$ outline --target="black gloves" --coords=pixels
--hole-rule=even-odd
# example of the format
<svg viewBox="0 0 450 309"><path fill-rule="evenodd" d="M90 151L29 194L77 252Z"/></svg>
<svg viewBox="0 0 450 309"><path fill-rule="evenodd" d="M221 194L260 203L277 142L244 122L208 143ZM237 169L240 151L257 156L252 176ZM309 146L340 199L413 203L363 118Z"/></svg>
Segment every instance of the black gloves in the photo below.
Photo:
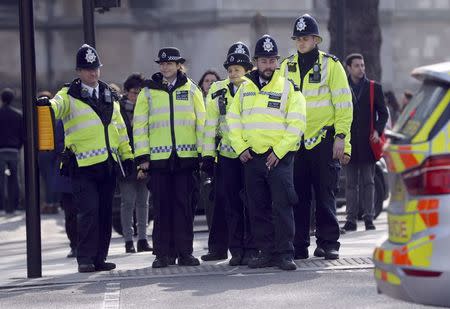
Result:
<svg viewBox="0 0 450 309"><path fill-rule="evenodd" d="M214 174L214 165L215 159L211 156L205 156L207 157L203 157L202 162L201 171L202 171L208 175L208 177L210 177L212 178Z"/></svg>
<svg viewBox="0 0 450 309"><path fill-rule="evenodd" d="M36 101L36 105L39 106L51 106L51 104L49 98L45 96L41 97L39 97Z"/></svg>

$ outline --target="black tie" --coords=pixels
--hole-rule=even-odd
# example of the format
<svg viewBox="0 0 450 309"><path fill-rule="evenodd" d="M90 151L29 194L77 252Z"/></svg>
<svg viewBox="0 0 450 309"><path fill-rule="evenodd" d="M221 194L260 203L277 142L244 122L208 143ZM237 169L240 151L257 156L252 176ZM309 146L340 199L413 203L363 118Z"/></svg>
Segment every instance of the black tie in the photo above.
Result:
<svg viewBox="0 0 450 309"><path fill-rule="evenodd" d="M167 87L169 91L173 88L173 85L172 84L168 84Z"/></svg>
<svg viewBox="0 0 450 309"><path fill-rule="evenodd" d="M97 103L97 98L96 89L94 88L92 92L92 101L95 103Z"/></svg>

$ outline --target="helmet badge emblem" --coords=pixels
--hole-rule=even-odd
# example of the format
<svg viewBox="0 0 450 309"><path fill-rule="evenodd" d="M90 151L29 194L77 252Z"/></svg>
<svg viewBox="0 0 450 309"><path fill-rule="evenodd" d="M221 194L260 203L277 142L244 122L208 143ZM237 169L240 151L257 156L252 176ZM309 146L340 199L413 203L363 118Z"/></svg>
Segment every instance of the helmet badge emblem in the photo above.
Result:
<svg viewBox="0 0 450 309"><path fill-rule="evenodd" d="M234 62L234 56L230 56L229 60L230 62Z"/></svg>
<svg viewBox="0 0 450 309"><path fill-rule="evenodd" d="M242 44L238 44L235 50L235 53L240 53L244 54L245 52L245 51Z"/></svg>
<svg viewBox="0 0 450 309"><path fill-rule="evenodd" d="M264 51L269 52L273 50L274 46L270 38L266 38L264 42L263 43L263 47Z"/></svg>
<svg viewBox="0 0 450 309"><path fill-rule="evenodd" d="M298 31L302 31L305 30L307 25L306 24L304 20L304 18L299 18L301 19L297 22L296 27L296 28Z"/></svg>
<svg viewBox="0 0 450 309"><path fill-rule="evenodd" d="M90 49L88 49L85 56L85 60L90 63L94 63L96 60L96 56L94 52Z"/></svg>
<svg viewBox="0 0 450 309"><path fill-rule="evenodd" d="M166 58L167 56L165 52L162 52L161 57L162 58Z"/></svg>

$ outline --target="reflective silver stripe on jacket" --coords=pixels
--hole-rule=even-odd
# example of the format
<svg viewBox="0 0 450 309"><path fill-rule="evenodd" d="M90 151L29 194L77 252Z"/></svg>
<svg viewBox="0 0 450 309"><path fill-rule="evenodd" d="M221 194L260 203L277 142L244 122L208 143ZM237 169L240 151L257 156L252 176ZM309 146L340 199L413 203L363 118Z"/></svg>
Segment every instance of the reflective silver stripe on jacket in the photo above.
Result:
<svg viewBox="0 0 450 309"><path fill-rule="evenodd" d="M147 140L143 140L145 141L140 141L134 142L134 147L135 151L139 149L148 149L149 147L149 141Z"/></svg>
<svg viewBox="0 0 450 309"><path fill-rule="evenodd" d="M286 103L287 101L290 88L290 82L286 79L284 83L284 86L280 102L280 111L283 113L285 113L286 107Z"/></svg>
<svg viewBox="0 0 450 309"><path fill-rule="evenodd" d="M347 95L345 94L351 95L351 92L349 88L339 88L341 89L336 89L332 91L331 92L332 96Z"/></svg>
<svg viewBox="0 0 450 309"><path fill-rule="evenodd" d="M340 109L347 108L351 108L352 106L352 102L342 102L335 104L335 108Z"/></svg>
<svg viewBox="0 0 450 309"><path fill-rule="evenodd" d="M86 159L91 157L95 157L101 155L107 154L108 152L107 148L106 147L98 149L92 150L90 150L85 152L77 153L75 155L77 159L77 160L81 160Z"/></svg>
<svg viewBox="0 0 450 309"><path fill-rule="evenodd" d="M243 116L247 116L257 114L261 114L270 115L274 116L283 117L283 114L281 110L280 109L272 108L259 107L255 107L253 108L244 110L242 113Z"/></svg>
<svg viewBox="0 0 450 309"><path fill-rule="evenodd" d="M317 101L307 102L306 107L309 108L316 108L330 106L332 105L329 99L325 100Z"/></svg>
<svg viewBox="0 0 450 309"><path fill-rule="evenodd" d="M269 129L270 130L284 130L286 129L286 125L283 123L275 123L259 122L256 122L252 123L244 123L243 125L245 130L260 129L265 130Z"/></svg>
<svg viewBox="0 0 450 309"><path fill-rule="evenodd" d="M92 120L85 121L74 125L69 128L66 128L65 131L65 136L67 136L79 130L80 130L96 126L102 126L102 124L100 120L98 119L90 119Z"/></svg>
<svg viewBox="0 0 450 309"><path fill-rule="evenodd" d="M321 73L321 84L325 84L327 82L328 68L327 70L328 64L328 57L324 56L322 56Z"/></svg>

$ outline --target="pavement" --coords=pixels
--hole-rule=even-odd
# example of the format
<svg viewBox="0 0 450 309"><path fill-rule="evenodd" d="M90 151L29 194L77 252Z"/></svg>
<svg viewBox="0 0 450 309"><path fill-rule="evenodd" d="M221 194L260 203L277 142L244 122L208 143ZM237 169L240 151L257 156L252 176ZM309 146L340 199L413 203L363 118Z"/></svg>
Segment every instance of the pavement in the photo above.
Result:
<svg viewBox="0 0 450 309"><path fill-rule="evenodd" d="M76 259L65 258L69 250L68 242L64 229L64 219L63 214L41 216L42 246L42 278L27 278L25 213L19 212L13 216L7 216L0 211L0 289L42 286L54 286L68 284L104 282L120 282L124 280L196 277L215 275L258 275L266 273L283 272L275 268L260 269L254 270L245 266L233 267L228 266L228 261L208 262L203 262L197 267L186 267L172 266L161 269L152 269L150 265L155 257L149 252L130 254L125 254L123 239L119 234L113 232L108 261L118 264L114 271L78 274ZM373 269L372 256L374 246L387 238L387 217L384 211L375 222L377 229L373 231L365 231L363 223L359 224L358 231L345 234L341 236L340 260L330 261L314 257L307 260L300 260L296 261L298 268L296 272L311 272L341 270L369 270ZM197 216L195 223L194 254L197 258L206 253L208 235L204 216ZM341 209L338 217L342 225L344 217ZM310 246L310 256L313 256L314 246ZM151 235L151 226L147 232Z"/></svg>

